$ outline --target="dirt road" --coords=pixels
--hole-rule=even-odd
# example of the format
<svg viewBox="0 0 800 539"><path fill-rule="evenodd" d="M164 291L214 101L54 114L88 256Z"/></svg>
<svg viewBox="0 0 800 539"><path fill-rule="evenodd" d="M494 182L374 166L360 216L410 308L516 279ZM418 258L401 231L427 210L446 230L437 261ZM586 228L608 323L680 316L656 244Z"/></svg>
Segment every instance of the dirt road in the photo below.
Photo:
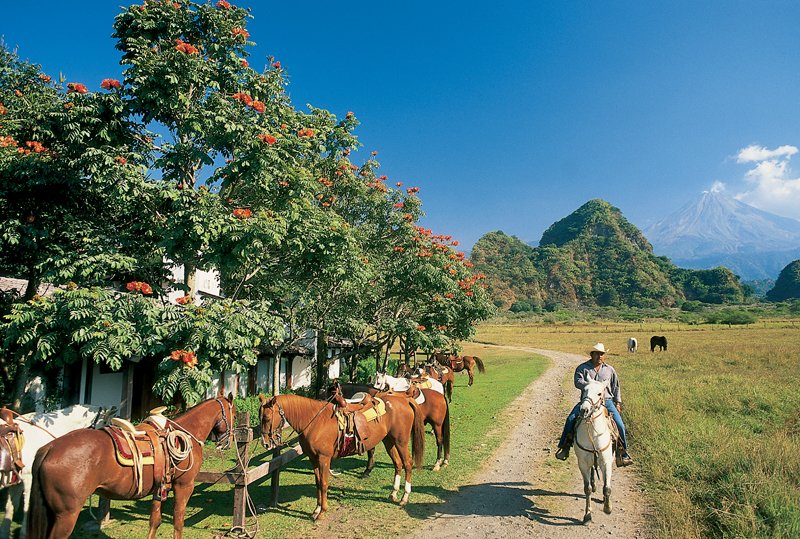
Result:
<svg viewBox="0 0 800 539"><path fill-rule="evenodd" d="M463 487L432 517L422 522L412 537L460 538L467 537L511 538L542 537L557 539L605 536L623 538L646 538L645 516L648 510L636 477L636 465L625 468L613 468L612 485L613 514L607 516L602 510L602 494L593 496L593 521L586 525L582 524L584 505L582 480L573 454L566 462L556 461L554 454L565 416L563 381L584 358L574 354L523 347L504 347L546 356L552 359L552 366L516 399L506 412L512 415L516 428L477 474L472 483Z"/></svg>

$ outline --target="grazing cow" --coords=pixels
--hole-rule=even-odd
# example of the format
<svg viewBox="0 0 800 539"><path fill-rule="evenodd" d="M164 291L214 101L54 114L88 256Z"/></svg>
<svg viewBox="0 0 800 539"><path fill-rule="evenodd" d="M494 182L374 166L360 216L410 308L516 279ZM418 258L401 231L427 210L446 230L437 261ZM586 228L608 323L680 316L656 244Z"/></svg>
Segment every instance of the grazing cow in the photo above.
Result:
<svg viewBox="0 0 800 539"><path fill-rule="evenodd" d="M665 351L667 350L667 340L665 336L653 336L650 340L650 344L651 352L655 351L656 346L658 346L660 351L662 350Z"/></svg>
<svg viewBox="0 0 800 539"><path fill-rule="evenodd" d="M638 342L636 338L632 337L631 336L628 340L628 352L634 353L637 351L638 347Z"/></svg>

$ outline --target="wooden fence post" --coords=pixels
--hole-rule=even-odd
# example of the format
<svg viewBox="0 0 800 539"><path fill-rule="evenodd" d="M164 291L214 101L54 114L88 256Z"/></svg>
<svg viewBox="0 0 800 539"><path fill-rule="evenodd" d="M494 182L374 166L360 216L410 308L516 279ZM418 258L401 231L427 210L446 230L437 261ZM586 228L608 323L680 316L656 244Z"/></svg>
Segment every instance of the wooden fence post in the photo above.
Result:
<svg viewBox="0 0 800 539"><path fill-rule="evenodd" d="M280 469L276 469L271 475L271 501L270 506L273 508L277 508L278 504L279 488L279 483ZM272 454L273 459L280 455L281 447L276 447L278 448L273 449Z"/></svg>
<svg viewBox="0 0 800 539"><path fill-rule="evenodd" d="M253 439L252 429L250 427L250 421L249 412L244 411L237 414L237 426L235 430L235 439L237 447L238 459L236 468L237 472L242 475L237 478L234 489L234 499L233 522L234 528L245 526L247 506L247 475L248 471L246 467L250 452L250 444Z"/></svg>

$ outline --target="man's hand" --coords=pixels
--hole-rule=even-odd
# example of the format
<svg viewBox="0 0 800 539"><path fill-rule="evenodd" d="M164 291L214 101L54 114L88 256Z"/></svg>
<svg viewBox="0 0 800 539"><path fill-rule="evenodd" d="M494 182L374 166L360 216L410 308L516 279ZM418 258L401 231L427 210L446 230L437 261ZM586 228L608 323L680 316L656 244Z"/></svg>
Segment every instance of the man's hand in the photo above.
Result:
<svg viewBox="0 0 800 539"><path fill-rule="evenodd" d="M615 405L617 409L617 411L621 413L621 402L616 402Z"/></svg>

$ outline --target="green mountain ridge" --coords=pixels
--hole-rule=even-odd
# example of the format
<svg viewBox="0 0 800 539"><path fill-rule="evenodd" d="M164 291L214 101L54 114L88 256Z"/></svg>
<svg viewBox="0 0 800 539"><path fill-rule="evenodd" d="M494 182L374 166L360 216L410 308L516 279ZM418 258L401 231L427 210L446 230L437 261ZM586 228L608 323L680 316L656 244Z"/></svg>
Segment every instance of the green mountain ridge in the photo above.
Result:
<svg viewBox="0 0 800 539"><path fill-rule="evenodd" d="M739 302L745 297L744 289L736 276L729 269L690 270L677 267L666 258L655 256L651 245L639 230L623 217L619 209L600 199L592 199L568 216L551 225L544 233L538 247L531 247L517 238L498 231L487 233L473 247L471 259L477 269L486 274L490 294L497 306L514 310L550 310L558 306L623 306L647 308L676 305L689 299L711 303Z"/></svg>

